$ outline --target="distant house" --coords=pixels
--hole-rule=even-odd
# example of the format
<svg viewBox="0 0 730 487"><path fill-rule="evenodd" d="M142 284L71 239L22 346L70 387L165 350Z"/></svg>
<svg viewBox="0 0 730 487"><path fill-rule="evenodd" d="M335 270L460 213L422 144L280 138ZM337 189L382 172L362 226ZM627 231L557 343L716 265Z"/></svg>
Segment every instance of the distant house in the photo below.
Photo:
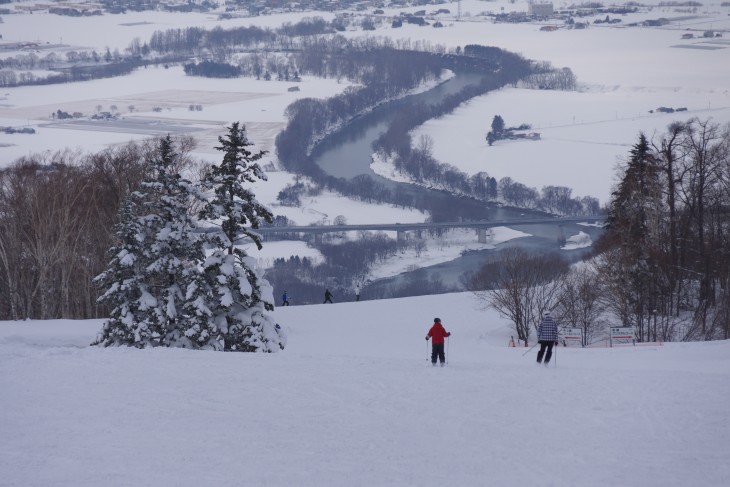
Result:
<svg viewBox="0 0 730 487"><path fill-rule="evenodd" d="M289 87L287 91L290 92L299 92L300 90L301 89L297 86L292 86L294 87Z"/></svg>
<svg viewBox="0 0 730 487"><path fill-rule="evenodd" d="M664 18L661 18L657 19L650 19L644 21L640 24L646 27L657 27L666 25L670 23L668 19Z"/></svg>
<svg viewBox="0 0 730 487"><path fill-rule="evenodd" d="M405 21L410 24L413 24L421 26L428 25L426 21L423 17L411 16L405 17Z"/></svg>
<svg viewBox="0 0 730 487"><path fill-rule="evenodd" d="M546 26L542 26L540 29L540 31L545 31L550 32L558 30L558 26L552 25L548 25Z"/></svg>
<svg viewBox="0 0 730 487"><path fill-rule="evenodd" d="M554 11L553 3L528 3L528 15L535 17L547 17L553 15Z"/></svg>
<svg viewBox="0 0 730 487"><path fill-rule="evenodd" d="M681 38L684 39L692 39L694 38L694 34L690 33L684 33Z"/></svg>

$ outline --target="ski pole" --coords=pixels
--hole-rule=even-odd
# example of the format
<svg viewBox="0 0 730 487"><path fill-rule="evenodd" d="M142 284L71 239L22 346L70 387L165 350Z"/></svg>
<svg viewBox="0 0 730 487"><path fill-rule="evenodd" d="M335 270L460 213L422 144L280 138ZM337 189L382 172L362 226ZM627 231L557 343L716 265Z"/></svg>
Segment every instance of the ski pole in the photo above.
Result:
<svg viewBox="0 0 730 487"><path fill-rule="evenodd" d="M558 347L556 344L555 348L554 361L554 367L557 368L557 351Z"/></svg>
<svg viewBox="0 0 730 487"><path fill-rule="evenodd" d="M448 364L448 360L449 352L448 352L450 340L448 336L446 339L446 350L445 359L445 363Z"/></svg>
<svg viewBox="0 0 730 487"><path fill-rule="evenodd" d="M536 344L531 347L525 352L521 355L523 356L527 354L528 353L540 343L538 341Z"/></svg>
<svg viewBox="0 0 730 487"><path fill-rule="evenodd" d="M429 349L429 343L427 338L426 342L427 350L427 362L430 361L429 352L428 347Z"/></svg>

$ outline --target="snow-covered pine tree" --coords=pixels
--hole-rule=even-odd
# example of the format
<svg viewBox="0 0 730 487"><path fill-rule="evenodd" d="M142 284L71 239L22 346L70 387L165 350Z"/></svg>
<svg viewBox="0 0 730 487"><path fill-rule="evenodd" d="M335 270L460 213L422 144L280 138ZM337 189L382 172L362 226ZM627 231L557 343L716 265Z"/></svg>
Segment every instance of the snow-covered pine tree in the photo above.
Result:
<svg viewBox="0 0 730 487"><path fill-rule="evenodd" d="M220 145L216 149L224 153L221 165L213 165L203 179L203 188L212 193L208 202L199 213L199 218L220 225L222 231L207 235L208 244L214 250L206 259L203 265L203 277L189 295L189 303L201 309L195 314L203 324L209 311L226 351L263 352L273 352L284 348L286 339L283 333L268 312L273 310L273 291L269 283L255 271L255 260L235 245L244 239L249 239L262 249L261 237L253 230L259 227L262 220L271 223L273 219L272 213L256 200L254 193L243 185L267 178L257 162L267 152L261 151L254 153L248 149L254 144L248 140L245 128L235 122L228 129L227 136L218 138Z"/></svg>
<svg viewBox="0 0 730 487"><path fill-rule="evenodd" d="M103 328L92 345L124 345L142 347L153 340L147 323L138 321L143 311L150 305L156 304L148 292L142 276L142 237L144 232L136 215L137 210L134 198L129 196L120 209L120 220L116 227L116 235L120 243L109 250L111 257L108 269L95 278L96 282L107 291L97 300L112 307L109 319L105 321Z"/></svg>
<svg viewBox="0 0 730 487"><path fill-rule="evenodd" d="M633 146L621 179L612 195L606 220L607 240L615 242L611 258L607 259L600 270L603 283L609 290L607 294L612 306L617 312L623 324L636 324L639 341L644 341L649 329L648 323L656 306L656 298L653 294L657 288L656 281L657 265L662 261L661 250L667 238L661 235L661 217L667 213L662 200L662 171L655 153L644 134L640 132L637 144Z"/></svg>
<svg viewBox="0 0 730 487"><path fill-rule="evenodd" d="M138 191L132 193L123 206L117 231L120 244L111 249L112 258L108 269L95 279L108 290L100 297L100 302L113 305L112 311L95 343L106 345L128 345L142 348L150 346L198 347L202 345L191 340L183 314L188 284L196 277L198 264L205 259L202 242L192 231L197 227L187 210L198 193L194 185L173 170L178 155L169 136L160 140L157 152L147 162L149 175Z"/></svg>

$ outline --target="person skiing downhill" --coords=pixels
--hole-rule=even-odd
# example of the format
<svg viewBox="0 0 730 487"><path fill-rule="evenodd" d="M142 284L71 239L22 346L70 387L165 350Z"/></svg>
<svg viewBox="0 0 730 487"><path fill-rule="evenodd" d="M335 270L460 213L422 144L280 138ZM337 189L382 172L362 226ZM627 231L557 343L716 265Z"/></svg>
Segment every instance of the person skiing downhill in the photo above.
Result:
<svg viewBox="0 0 730 487"><path fill-rule="evenodd" d="M328 303L326 302L333 303L332 299L333 297L333 295L328 288L327 288L325 292L325 298L323 304Z"/></svg>
<svg viewBox="0 0 730 487"><path fill-rule="evenodd" d="M435 318L434 323L430 329L425 339L433 338L432 343L432 348L431 361L433 366L435 366L438 358L442 367L445 365L444 340L452 334L446 331L444 327L442 326L440 318Z"/></svg>
<svg viewBox="0 0 730 487"><path fill-rule="evenodd" d="M540 345L540 349L537 355L537 364L542 363L546 366L548 365L552 356L552 352L553 346L558 344L558 327L556 322L554 321L549 312L546 312L541 323L538 328L538 341Z"/></svg>

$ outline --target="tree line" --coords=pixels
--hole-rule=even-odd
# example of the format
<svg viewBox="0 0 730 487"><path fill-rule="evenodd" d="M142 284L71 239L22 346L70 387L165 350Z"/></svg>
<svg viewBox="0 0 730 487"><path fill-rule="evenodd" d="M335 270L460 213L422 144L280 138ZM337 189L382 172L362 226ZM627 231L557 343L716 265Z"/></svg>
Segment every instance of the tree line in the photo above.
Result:
<svg viewBox="0 0 730 487"><path fill-rule="evenodd" d="M145 163L155 152L154 141L133 143L86 155L68 151L47 155L34 155L21 158L0 171L0 319L94 318L105 315L108 308L97 303L98 291L91 281L107 262L106 252L114 242L113 228L118 219L118 211L124 199L139 187L149 171ZM176 138L178 170L185 171L193 168L193 160L188 156L195 143L190 137Z"/></svg>
<svg viewBox="0 0 730 487"><path fill-rule="evenodd" d="M730 230L730 126L696 118L671 124L665 133L650 140L642 133L632 149L609 206L606 234L598 244L604 258L600 269L609 286L616 288L621 284L610 304L621 322L636 325L640 339L660 339L670 328L683 327L687 338L696 339L730 338L730 246L727 241Z"/></svg>
<svg viewBox="0 0 730 487"><path fill-rule="evenodd" d="M489 263L469 278L468 285L484 303L512 320L519 339L527 341L537 326L544 311L551 310L562 325L583 329L584 345L601 338L608 324L634 327L637 342L730 339L730 168L730 125L721 126L709 120L692 119L670 124L667 131L650 140L641 133L622 167L609 205L606 229L595 245L591 259L572 269L552 256L536 255L520 248L502 252L500 264Z"/></svg>
<svg viewBox="0 0 730 487"><path fill-rule="evenodd" d="M22 158L0 172L0 262L2 269L0 276L0 316L5 319L40 318L92 318L103 312L96 301L97 294L90 280L100 271L106 259L105 254L112 241L111 229L121 200L138 185L144 174L142 163L150 147L135 145L106 151L97 155L84 157L68 152L55 154L47 158L38 155Z"/></svg>

